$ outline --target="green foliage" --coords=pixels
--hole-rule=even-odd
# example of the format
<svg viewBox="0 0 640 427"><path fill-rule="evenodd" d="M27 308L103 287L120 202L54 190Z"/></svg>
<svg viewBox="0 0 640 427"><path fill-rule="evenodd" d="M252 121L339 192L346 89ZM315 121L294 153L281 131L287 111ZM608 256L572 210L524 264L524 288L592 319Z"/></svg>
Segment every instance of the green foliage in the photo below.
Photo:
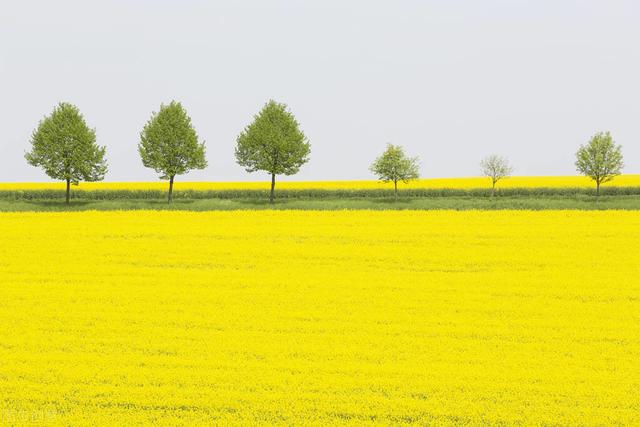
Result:
<svg viewBox="0 0 640 427"><path fill-rule="evenodd" d="M413 179L419 179L419 162L417 157L410 158L406 156L402 147L389 144L383 154L375 160L370 169L382 182L393 182L396 196L397 194L397 185L398 181L402 181L406 183Z"/></svg>
<svg viewBox="0 0 640 427"><path fill-rule="evenodd" d="M175 176L184 174L193 169L204 169L207 165L205 154L205 143L198 143L198 137L185 110L179 102L173 101L168 105L161 104L159 112L154 112L142 130L138 149L144 166L152 168L160 174L160 178L169 180L168 200L171 204L173 197L173 185Z"/></svg>
<svg viewBox="0 0 640 427"><path fill-rule="evenodd" d="M303 132L299 129L299 125L292 113L288 111L286 105L270 100L254 118L254 121L243 130L238 137L235 153L238 164L245 168L247 172L262 171L277 175L292 175L298 172L301 166L307 162L310 152L310 145Z"/></svg>
<svg viewBox="0 0 640 427"><path fill-rule="evenodd" d="M395 146L391 144L387 144L387 148L383 154L375 160L371 167L371 171L383 182L393 182L402 181L406 183L411 180L419 178L418 157L410 158L406 156L401 146Z"/></svg>
<svg viewBox="0 0 640 427"><path fill-rule="evenodd" d="M301 166L309 160L310 145L304 133L299 129L299 125L292 113L287 110L287 105L270 100L254 118L254 121L243 130L238 137L235 152L237 163L248 172L265 171L271 175L272 181L270 199L272 202L276 175L292 175L298 172Z"/></svg>
<svg viewBox="0 0 640 427"><path fill-rule="evenodd" d="M599 132L594 135L586 145L581 145L576 154L576 160L575 164L578 172L593 179L596 183L598 194L600 189L601 184L612 180L615 176L620 175L623 167L623 158L620 145L616 145L609 132Z"/></svg>
<svg viewBox="0 0 640 427"><path fill-rule="evenodd" d="M45 117L34 131L31 138L32 150L24 155L28 163L34 166L41 167L49 177L76 185L81 181L99 181L103 179L107 171L107 165L105 157L105 147L101 147L96 144L96 131L88 127L82 115L77 107L68 103L60 103L49 116Z"/></svg>
<svg viewBox="0 0 640 427"><path fill-rule="evenodd" d="M140 141L138 149L144 166L153 169L160 174L160 179L170 179L178 175L184 174L193 169L203 169L208 165L205 156L205 143L198 143L198 137L185 110L179 102L173 101L168 105L161 104L159 112L154 112L140 134Z"/></svg>

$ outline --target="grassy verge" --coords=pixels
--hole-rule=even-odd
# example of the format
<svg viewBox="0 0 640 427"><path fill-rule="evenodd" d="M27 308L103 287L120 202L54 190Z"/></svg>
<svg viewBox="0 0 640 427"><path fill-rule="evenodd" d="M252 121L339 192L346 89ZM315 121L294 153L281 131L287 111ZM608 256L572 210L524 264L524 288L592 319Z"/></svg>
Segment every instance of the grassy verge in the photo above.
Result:
<svg viewBox="0 0 640 427"><path fill-rule="evenodd" d="M74 199L69 206L65 205L63 199L0 199L0 211L67 211L90 210L136 210L141 209L164 210L182 210L205 211L209 210L278 209L323 210L362 209L385 210L400 210L404 209L433 210L441 209L470 210L521 209L525 210L564 209L595 210L609 209L640 210L640 196L602 196L598 199L588 195L574 195L572 196L503 196L494 198L471 196L423 197L405 197L395 200L391 197L315 198L288 198L278 199L274 205L270 205L266 199L248 198L177 199L171 206L163 199Z"/></svg>
<svg viewBox="0 0 640 427"><path fill-rule="evenodd" d="M281 189L276 191L277 199L352 199L356 198L375 199L392 199L394 194L392 189ZM76 190L71 190L71 198L83 200L159 200L167 197L166 190L149 189L139 190L120 189L116 190ZM522 197L549 198L559 197L572 198L580 196L595 196L595 189L586 187L557 187L543 188L503 188L498 191L497 198ZM192 200L209 199L246 199L259 200L268 199L269 190L242 189L240 190L174 190L174 199ZM437 189L421 188L419 189L402 189L398 192L402 198L490 198L490 189L486 188L464 189ZM0 190L0 200L45 200L64 199L66 193L62 190L43 189L37 190ZM601 191L602 196L640 196L640 187L604 187Z"/></svg>

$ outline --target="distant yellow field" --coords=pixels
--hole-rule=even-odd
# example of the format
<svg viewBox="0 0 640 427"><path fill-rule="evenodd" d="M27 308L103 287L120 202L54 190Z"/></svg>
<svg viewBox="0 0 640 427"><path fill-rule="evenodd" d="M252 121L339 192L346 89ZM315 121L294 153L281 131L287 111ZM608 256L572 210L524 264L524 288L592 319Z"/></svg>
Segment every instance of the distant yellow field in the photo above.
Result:
<svg viewBox="0 0 640 427"><path fill-rule="evenodd" d="M189 212L117 212L0 213L0 413L2 424L89 425L403 425L639 425L638 388L640 384L640 214L627 211L482 211L383 211L269 211Z"/></svg>
<svg viewBox="0 0 640 427"><path fill-rule="evenodd" d="M501 180L498 185L499 188L571 187L594 187L594 182L583 176L543 176L537 177L517 176ZM392 184L373 180L356 180L352 181L333 181L277 182L276 189L370 189L393 188ZM416 180L407 184L401 183L398 188L427 188L440 189L444 188L459 189L484 188L491 187L488 178L480 177L470 177L466 178L437 178ZM258 182L185 182L178 180L175 184L175 190L207 190L268 189L271 183L267 180ZM87 183L82 182L78 187L73 187L74 190L114 190L121 189L138 190L159 189L164 190L168 188L168 182L109 182ZM0 183L0 190L57 189L65 189L65 184L61 182L49 183ZM640 186L640 175L623 175L602 186Z"/></svg>

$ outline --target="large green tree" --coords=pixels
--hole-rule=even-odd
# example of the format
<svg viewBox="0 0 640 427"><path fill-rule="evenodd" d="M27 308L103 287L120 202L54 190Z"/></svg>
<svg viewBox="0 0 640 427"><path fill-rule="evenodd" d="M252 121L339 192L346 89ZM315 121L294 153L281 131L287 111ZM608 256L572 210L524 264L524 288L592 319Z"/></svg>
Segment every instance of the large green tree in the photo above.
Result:
<svg viewBox="0 0 640 427"><path fill-rule="evenodd" d="M107 163L105 157L105 148L96 144L96 131L88 127L81 113L77 107L68 103L59 103L50 115L41 120L37 128L33 131L31 139L32 149L24 155L29 164L42 168L48 176L54 179L66 181L66 194L65 201L69 205L70 195L70 184L77 185L81 181L99 181L103 179L107 171Z"/></svg>
<svg viewBox="0 0 640 427"><path fill-rule="evenodd" d="M398 145L387 144L386 149L381 156L377 158L371 166L370 169L382 182L394 182L394 195L397 200L398 194L398 180L407 183L411 180L419 178L419 162L418 157L407 157L402 147Z"/></svg>
<svg viewBox="0 0 640 427"><path fill-rule="evenodd" d="M601 184L612 180L615 176L620 175L623 167L623 158L620 145L616 145L610 133L608 132L599 132L594 135L586 145L581 145L576 154L576 160L575 164L578 172L593 179L596 184L596 193L599 197L600 188Z"/></svg>
<svg viewBox="0 0 640 427"><path fill-rule="evenodd" d="M246 172L265 171L271 175L270 203L274 202L274 195L276 175L292 175L298 172L301 166L308 161L310 152L310 144L303 132L299 129L299 125L295 118L286 105L270 100L254 118L253 122L246 127L237 138L237 144L235 154L238 164L245 168Z"/></svg>
<svg viewBox="0 0 640 427"><path fill-rule="evenodd" d="M193 169L204 169L207 165L205 154L205 142L199 143L197 134L186 111L179 102L173 101L167 105L162 104L158 112L153 112L151 117L142 130L138 149L144 166L152 169L161 174L160 178L169 180L168 202L172 203L174 179L176 175L184 174Z"/></svg>

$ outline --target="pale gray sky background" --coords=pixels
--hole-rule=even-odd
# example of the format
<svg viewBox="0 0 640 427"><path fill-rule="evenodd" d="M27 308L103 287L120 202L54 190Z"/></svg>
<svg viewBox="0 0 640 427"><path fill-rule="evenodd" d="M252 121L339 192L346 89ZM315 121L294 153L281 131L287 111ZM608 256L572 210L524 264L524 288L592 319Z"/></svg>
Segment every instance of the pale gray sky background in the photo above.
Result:
<svg viewBox="0 0 640 427"><path fill-rule="evenodd" d="M265 174L248 174L235 163L233 152L237 134L270 97L289 105L312 144L311 160L294 179L309 180L372 178L367 168L388 142L404 145L409 154L421 156L423 177L477 176L479 158L495 152L510 158L518 175L574 174L574 150L598 130L610 130L623 148L627 173L640 173L640 1L510 0L412 0L225 1L165 0L58 1L0 0L0 181L39 181L48 179L40 170L27 165L23 158L33 128L60 100L77 104L90 126L97 129L98 143L106 145L110 167L108 181L156 180L156 173L142 166L136 148L141 128L160 103L176 99L186 107L201 138L207 141L208 169L187 174L180 180L263 180Z"/></svg>

